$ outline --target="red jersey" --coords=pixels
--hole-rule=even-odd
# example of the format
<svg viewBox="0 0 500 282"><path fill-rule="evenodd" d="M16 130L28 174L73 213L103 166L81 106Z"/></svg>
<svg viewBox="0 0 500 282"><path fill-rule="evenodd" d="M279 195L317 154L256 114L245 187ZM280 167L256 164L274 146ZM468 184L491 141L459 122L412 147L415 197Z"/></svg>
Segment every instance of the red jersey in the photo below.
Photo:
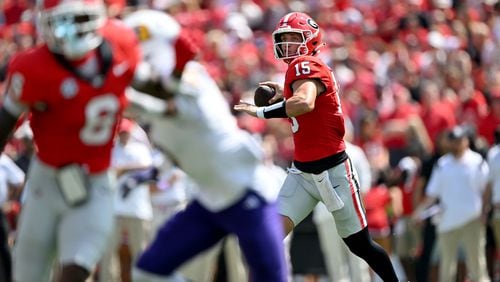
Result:
<svg viewBox="0 0 500 282"><path fill-rule="evenodd" d="M478 123L478 134L486 139L490 145L491 146L493 146L494 142L494 133L497 127L500 126L500 116L495 115L495 114L492 110L488 115L480 119Z"/></svg>
<svg viewBox="0 0 500 282"><path fill-rule="evenodd" d="M389 191L387 187L382 185L373 187L367 192L364 198L364 206L366 211L366 215L368 223L370 229L374 231L381 231L390 228L390 224L389 219L387 212L387 207L391 204L391 199Z"/></svg>
<svg viewBox="0 0 500 282"><path fill-rule="evenodd" d="M284 97L287 99L293 95L292 85L295 81L305 79L315 79L320 81L327 89L316 97L314 110L305 114L294 117L289 119L292 124L292 128L295 146L294 159L301 162L306 162L315 161L345 151L345 144L343 138L345 133L344 122L344 118L341 109L338 86L331 69L323 62L319 58L312 56L302 56L293 60L289 65L285 78Z"/></svg>
<svg viewBox="0 0 500 282"><path fill-rule="evenodd" d="M108 67L97 82L94 76L92 82L82 79L69 69L44 45L17 54L10 63L8 76L9 94L30 108L32 114L31 122L38 158L51 166L60 167L76 162L87 168L90 173L101 172L109 167L112 147L118 121L127 103L125 89L132 81L135 69L140 57L138 42L133 31L117 21L108 21L100 31L103 35L108 52L108 56L99 48L98 53L103 54L100 61L104 66L107 56Z"/></svg>
<svg viewBox="0 0 500 282"><path fill-rule="evenodd" d="M429 135L429 136L435 146L439 134L444 131L452 128L456 123L454 118L454 114L451 110L450 112L448 107L442 103L438 103L438 104L428 109L421 108L420 116Z"/></svg>

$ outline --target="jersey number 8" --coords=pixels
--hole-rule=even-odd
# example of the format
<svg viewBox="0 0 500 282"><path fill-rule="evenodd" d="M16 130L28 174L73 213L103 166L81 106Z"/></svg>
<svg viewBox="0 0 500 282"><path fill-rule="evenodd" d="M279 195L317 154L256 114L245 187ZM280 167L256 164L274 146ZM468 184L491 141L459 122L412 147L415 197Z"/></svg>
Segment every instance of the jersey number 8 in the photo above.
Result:
<svg viewBox="0 0 500 282"><path fill-rule="evenodd" d="M109 142L113 135L113 131L116 120L116 115L119 109L119 102L116 96L112 94L107 94L96 97L89 101L85 109L85 124L80 133L80 138L83 143L90 146L94 146L103 145Z"/></svg>

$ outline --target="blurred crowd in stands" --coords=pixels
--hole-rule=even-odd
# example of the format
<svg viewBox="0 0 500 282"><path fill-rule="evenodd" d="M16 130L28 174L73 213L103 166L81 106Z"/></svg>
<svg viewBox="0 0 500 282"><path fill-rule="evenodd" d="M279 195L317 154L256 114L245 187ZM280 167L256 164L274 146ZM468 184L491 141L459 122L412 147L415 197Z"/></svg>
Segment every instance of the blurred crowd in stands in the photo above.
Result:
<svg viewBox="0 0 500 282"><path fill-rule="evenodd" d="M358 1L354 0L328 1L282 1L250 0L246 1L156 0L137 2L133 0L108 0L109 12L119 17L132 6L149 6L169 12L190 32L193 41L203 51L199 55L230 100L237 101L253 90L258 82L271 79L281 80L285 66L274 58L270 33L278 19L290 10L303 10L310 14L323 27L326 46L319 55L330 63L341 86L344 112L351 118L355 131L355 143L362 145L377 168L385 166L379 158L377 145L388 151L390 164L394 166L399 158L414 149L423 154L431 153L438 133L457 124L468 124L485 141L484 146L493 144L493 131L499 120L496 101L500 94L500 50L498 46L500 39L500 4L494 0L409 0L401 1L379 0ZM35 13L33 0L3 0L0 16L0 73L4 74L7 61L14 52L28 48L36 43ZM285 162L290 160L290 150L279 129L262 121L241 117L242 126L253 132L264 133L271 132L280 138L280 158ZM370 129L371 122L377 124L376 129Z"/></svg>
<svg viewBox="0 0 500 282"><path fill-rule="evenodd" d="M468 130L471 148L485 157L495 142L494 133L500 126L500 1L494 0L264 0L107 0L109 14L119 17L134 7L150 7L167 12L173 16L189 31L194 44L200 47L200 57L232 105L241 99L252 100L253 91L259 82L268 80L283 81L286 65L274 58L271 36L275 23L288 11L304 11L313 17L322 28L326 45L319 54L332 68L340 86L343 111L349 119L348 126L353 133L350 142L362 148L370 165L372 177L370 187L394 187L401 191L401 195L368 190L365 202L367 208L386 207L392 243L382 244L402 260L408 280L414 281L416 262L422 253L422 234L418 233L413 244L394 243L403 226L397 220L411 214L421 198L431 170L428 165L429 160L446 152L443 140L454 126L459 125ZM6 65L11 55L36 44L34 0L0 0L0 81L4 79ZM274 162L284 168L290 164L293 154L293 143L289 126L286 120L263 120L240 114L238 120L241 127L259 136L274 147ZM24 171L32 151L29 134L19 131L6 151ZM490 233L488 238L489 274L494 279L494 241ZM386 236L382 228L374 231L374 238ZM0 83L0 94L4 86Z"/></svg>

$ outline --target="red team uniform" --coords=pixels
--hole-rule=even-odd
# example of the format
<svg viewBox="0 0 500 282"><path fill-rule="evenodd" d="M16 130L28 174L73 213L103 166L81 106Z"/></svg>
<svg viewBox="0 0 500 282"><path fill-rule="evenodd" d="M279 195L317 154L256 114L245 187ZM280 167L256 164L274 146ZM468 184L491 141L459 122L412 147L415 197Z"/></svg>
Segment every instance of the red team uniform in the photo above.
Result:
<svg viewBox="0 0 500 282"><path fill-rule="evenodd" d="M285 86L282 94L287 100L293 96L292 84L296 81L302 79L316 79L322 83L325 90L316 97L314 110L304 114L289 118L292 129L295 147L293 169L297 174L291 173L285 182L279 200L280 212L290 218L296 224L303 220L311 211L318 201L334 201L343 206L332 207L328 209L335 214L356 214L357 216L341 222L337 221L339 233L344 238L366 227L367 223L360 197L357 176L345 151L345 144L343 139L345 131L337 84L331 69L320 59L314 56L300 56L290 62L285 78ZM337 188L332 195L332 189L324 189L315 183L315 176L328 171L332 185ZM306 188L305 195L293 197L288 196L292 189L296 189L295 185L291 186L289 182L297 182L296 174L304 176L299 182ZM337 219L346 216L336 216Z"/></svg>
<svg viewBox="0 0 500 282"><path fill-rule="evenodd" d="M84 57L70 60L64 52L58 53L47 43L33 49L18 53L11 61L8 70L8 88L4 107L15 116L22 111L31 113L30 123L34 136L36 155L31 163L26 188L26 199L23 206L19 224L19 231L14 251L14 280L19 282L48 281L55 253L61 266L76 265L90 273L102 256L112 232L113 222L114 179L109 171L111 152L117 125L127 104L125 89L131 82L140 56L139 47L134 32L117 21L104 19L104 9L102 5L102 23L96 31L102 39L87 51ZM85 191L81 202L71 202L63 190L62 169L69 166L76 167ZM66 6L78 12L94 5L88 1L82 4L75 0L74 6ZM87 66L92 65L90 74L84 76ZM53 13L67 13L66 8ZM68 187L75 187L72 182Z"/></svg>
<svg viewBox="0 0 500 282"><path fill-rule="evenodd" d="M240 110L261 118L275 118L288 117L291 123L295 148L293 163L279 193L278 202L279 212L283 217L284 225L288 232L292 225L297 226L315 207L319 202L323 202L335 219L338 234L342 237L351 252L365 260L384 281L398 281L388 256L382 248L373 242L368 233L366 216L362 204L359 192L359 179L350 159L345 151L346 147L343 139L345 133L344 120L339 97L339 88L331 70L317 55L322 44L319 27L314 20L304 13L292 12L282 17L273 35L274 51L276 59L282 59L288 66L282 93L285 100L266 107L258 107L243 102L235 106L235 110ZM277 90L281 90L277 83L263 82L273 86Z"/></svg>
<svg viewBox="0 0 500 282"><path fill-rule="evenodd" d="M345 151L345 144L343 138L345 133L344 124L344 119L342 115L337 83L330 68L318 58L313 56L302 56L292 61L289 66L285 80L285 85L291 86L294 81L301 79L306 73L308 79L317 79L321 81L326 88L325 92L316 97L315 110L305 114L290 119L294 133L294 139L295 149L294 160L301 162L315 161ZM291 87L284 87L284 98L289 99L293 94Z"/></svg>
<svg viewBox="0 0 500 282"><path fill-rule="evenodd" d="M56 167L61 167L75 162L87 167L90 173L102 172L109 167L111 150L118 120L127 103L124 91L132 79L135 66L138 60L138 47L134 48L135 35L122 27L121 23L110 21L102 30L106 44L108 58L98 58L102 61L110 60L108 67L97 87L88 82L78 78L67 68L61 64L45 45L38 48L17 54L12 60L9 66L10 82L13 88L15 83L21 84L22 90L19 94L18 101L28 106L32 114L30 122L34 135L34 139L37 149L37 157L46 164Z"/></svg>

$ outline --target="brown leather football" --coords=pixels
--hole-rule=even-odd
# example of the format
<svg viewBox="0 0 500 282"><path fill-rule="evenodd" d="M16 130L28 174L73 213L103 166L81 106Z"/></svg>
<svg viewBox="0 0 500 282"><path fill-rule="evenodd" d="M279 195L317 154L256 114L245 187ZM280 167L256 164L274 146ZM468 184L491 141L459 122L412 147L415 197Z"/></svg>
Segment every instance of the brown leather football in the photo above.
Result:
<svg viewBox="0 0 500 282"><path fill-rule="evenodd" d="M269 104L269 99L270 99L276 94L274 88L271 87L266 85L259 85L261 86L257 87L254 93L254 104L259 107L263 106L267 106L271 104Z"/></svg>

